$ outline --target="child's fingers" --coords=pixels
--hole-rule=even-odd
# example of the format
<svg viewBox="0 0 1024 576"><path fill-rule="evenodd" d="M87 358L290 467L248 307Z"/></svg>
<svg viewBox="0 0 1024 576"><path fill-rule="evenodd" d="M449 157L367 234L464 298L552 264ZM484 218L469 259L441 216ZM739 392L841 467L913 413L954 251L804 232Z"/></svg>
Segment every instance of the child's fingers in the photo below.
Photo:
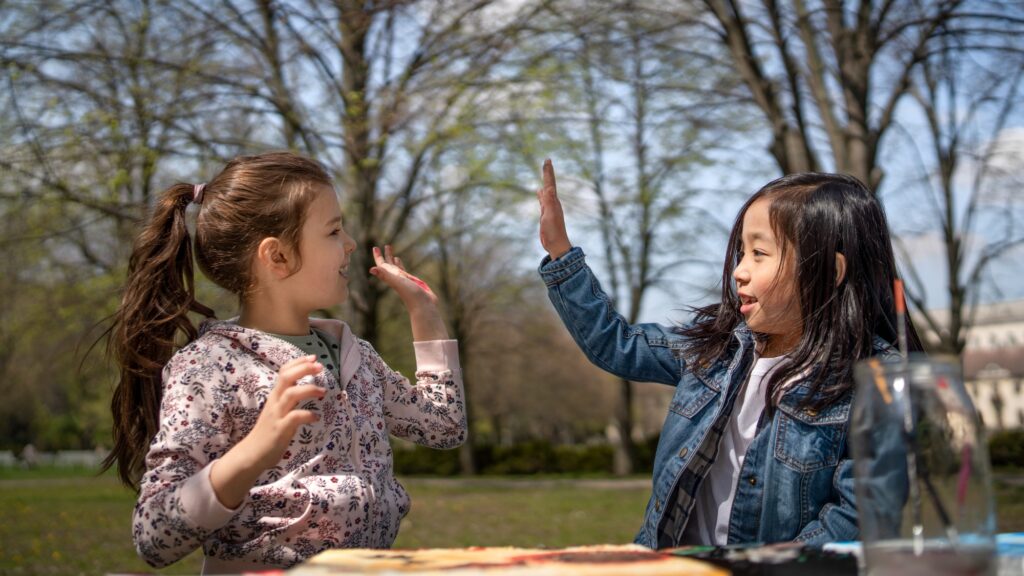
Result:
<svg viewBox="0 0 1024 576"><path fill-rule="evenodd" d="M555 175L552 163L550 159L546 159L543 165L543 182L545 191L554 196L557 197L557 192L556 188Z"/></svg>
<svg viewBox="0 0 1024 576"><path fill-rule="evenodd" d="M394 259L393 249L390 244L385 244L385 250L384 254L385 262L389 263L393 263Z"/></svg>
<svg viewBox="0 0 1024 576"><path fill-rule="evenodd" d="M298 380L305 376L309 376L317 374L323 370L323 365L316 361L316 355L307 355L288 362L281 367L278 372L277 382L271 393L278 396L285 390L294 386Z"/></svg>
<svg viewBox="0 0 1024 576"><path fill-rule="evenodd" d="M278 404L281 409L281 413L287 413L291 411L301 402L312 399L321 399L325 394L325 389L316 385L305 385L303 386L295 386L284 391L279 398Z"/></svg>
<svg viewBox="0 0 1024 576"><path fill-rule="evenodd" d="M279 384L288 387L295 384L298 380L305 376L314 375L323 370L323 365L317 361L315 355L309 355L301 358L299 362L294 363L290 362L282 366L278 373L278 378Z"/></svg>
<svg viewBox="0 0 1024 576"><path fill-rule="evenodd" d="M311 364L316 361L316 355L305 355L293 359L283 364L279 370L279 374L283 371L299 366Z"/></svg>
<svg viewBox="0 0 1024 576"><path fill-rule="evenodd" d="M281 419L282 423L290 433L292 437L299 426L313 423L319 420L319 416L314 412L307 410L293 410Z"/></svg>
<svg viewBox="0 0 1024 576"><path fill-rule="evenodd" d="M399 268L405 272L405 268L403 263L400 257L395 256L394 259L394 264Z"/></svg>

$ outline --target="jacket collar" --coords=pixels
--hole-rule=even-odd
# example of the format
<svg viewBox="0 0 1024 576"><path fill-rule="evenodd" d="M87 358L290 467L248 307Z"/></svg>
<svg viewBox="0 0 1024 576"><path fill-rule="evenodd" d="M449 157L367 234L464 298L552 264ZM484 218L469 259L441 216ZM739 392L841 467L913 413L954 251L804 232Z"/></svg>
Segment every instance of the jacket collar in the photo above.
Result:
<svg viewBox="0 0 1024 576"><path fill-rule="evenodd" d="M743 363L752 358L755 344L754 334L744 322L740 322L733 331L733 338L735 342L735 350L727 353L722 357L705 365L694 365L691 372L707 386L715 390L720 390L722 386L717 382L722 378L712 373L720 369L724 369L726 374L733 374ZM721 366L726 362L728 366Z"/></svg>
<svg viewBox="0 0 1024 576"><path fill-rule="evenodd" d="M725 373L735 376L734 372L741 366L744 360L752 360L755 352L756 340L753 333L745 322L740 322L732 332L736 347L735 351L724 358L706 365L697 366L693 368L694 375L709 387L718 391L722 388L718 382L722 376L715 377L712 373L713 369L728 361L729 365L725 369ZM800 400L808 394L809 388L806 381L810 374L805 374L798 377L794 383L784 392L783 397L790 396L789 400ZM873 337L872 355L888 358L899 353L890 343L878 336Z"/></svg>
<svg viewBox="0 0 1024 576"><path fill-rule="evenodd" d="M313 327L328 333L335 337L340 343L340 352L339 356L340 366L340 383L345 384L350 380L358 369L361 362L361 356L357 346L356 339L348 325L340 320L311 318L310 322Z"/></svg>
<svg viewBox="0 0 1024 576"><path fill-rule="evenodd" d="M226 320L209 319L200 324L200 335L210 334L219 336L230 340L238 346L247 350L275 371L279 370L283 364L304 354L299 348L291 344L262 331L243 327L238 324L237 317ZM360 365L360 354L356 347L357 342L348 325L340 320L329 319L309 318L312 327L331 335L340 342L340 383L347 383L352 377Z"/></svg>

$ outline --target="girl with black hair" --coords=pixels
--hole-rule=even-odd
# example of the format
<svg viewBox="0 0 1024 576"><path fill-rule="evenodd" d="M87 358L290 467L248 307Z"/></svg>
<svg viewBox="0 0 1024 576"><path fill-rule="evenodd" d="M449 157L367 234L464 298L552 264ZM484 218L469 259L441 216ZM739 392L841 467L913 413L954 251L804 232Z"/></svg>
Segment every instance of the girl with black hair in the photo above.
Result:
<svg viewBox="0 0 1024 576"><path fill-rule="evenodd" d="M895 354L897 319L892 288L897 272L884 212L874 195L859 180L846 175L810 173L789 175L766 184L742 206L729 237L722 278L721 303L697 309L691 324L671 329L655 324L631 325L616 312L585 261L583 251L569 242L550 160L544 163L544 186L539 190L541 242L548 254L539 268L550 298L572 336L593 363L626 380L666 383L676 388L659 440L654 466L652 494L636 542L656 549L692 544L797 541L813 544L858 538L852 461L848 444L854 364L863 358ZM920 350L920 343L908 318L909 349ZM894 493L905 492L905 485L893 486Z"/></svg>

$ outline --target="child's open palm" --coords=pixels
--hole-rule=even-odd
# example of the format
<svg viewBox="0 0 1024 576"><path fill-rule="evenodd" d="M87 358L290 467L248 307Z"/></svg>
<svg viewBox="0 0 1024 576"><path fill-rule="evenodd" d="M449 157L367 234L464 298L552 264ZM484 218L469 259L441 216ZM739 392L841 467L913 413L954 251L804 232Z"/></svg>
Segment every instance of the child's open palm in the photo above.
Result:
<svg viewBox="0 0 1024 576"><path fill-rule="evenodd" d="M391 245L385 245L383 252L377 247L373 248L375 266L370 269L370 273L392 288L408 307L423 304L436 305L437 297L424 281L409 273L405 268L400 258L394 255Z"/></svg>
<svg viewBox="0 0 1024 576"><path fill-rule="evenodd" d="M395 256L390 245L385 245L384 250L374 246L373 253L375 264L369 272L392 288L403 302L409 314L414 341L444 340L448 339L447 331L438 307L438 298L425 282L406 271L401 259Z"/></svg>

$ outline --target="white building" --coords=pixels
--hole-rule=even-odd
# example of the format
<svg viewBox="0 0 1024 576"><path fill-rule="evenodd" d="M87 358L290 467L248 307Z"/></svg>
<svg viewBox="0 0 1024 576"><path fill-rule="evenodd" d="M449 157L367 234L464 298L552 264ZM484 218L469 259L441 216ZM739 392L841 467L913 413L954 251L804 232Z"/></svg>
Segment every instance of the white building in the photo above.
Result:
<svg viewBox="0 0 1024 576"><path fill-rule="evenodd" d="M968 333L963 358L964 377L968 391L988 430L992 431L1024 427L1024 300L978 306L974 324ZM938 321L945 324L949 314L938 311L934 313ZM915 321L919 330L924 326L924 322Z"/></svg>

